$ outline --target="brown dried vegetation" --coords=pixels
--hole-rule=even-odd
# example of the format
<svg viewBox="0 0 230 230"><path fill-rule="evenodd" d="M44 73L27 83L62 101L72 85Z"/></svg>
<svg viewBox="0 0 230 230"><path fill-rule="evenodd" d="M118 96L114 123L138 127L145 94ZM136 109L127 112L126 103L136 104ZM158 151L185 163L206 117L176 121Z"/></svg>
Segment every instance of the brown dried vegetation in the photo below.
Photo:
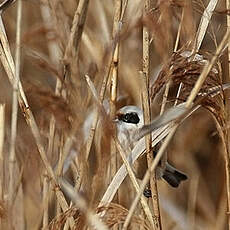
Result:
<svg viewBox="0 0 230 230"><path fill-rule="evenodd" d="M217 1L185 0L131 0L92 0L56 0L3 1L1 16L4 24L0 24L0 59L2 63L0 101L0 229L53 229L154 229L158 230L201 229L221 230L230 229L230 193L229 150L230 146L229 123L230 110L229 91L221 85L229 81L229 33L227 29L230 25L229 0L219 2L208 14L213 16L201 18L209 4L215 5ZM120 186L119 178L115 177L123 161L121 156L128 150L119 148L112 120L117 109L129 104L141 106L149 102L152 118L177 104L185 102L190 113L197 105L202 106L181 123L171 141L167 144L168 160L187 174L189 179L181 184L177 190L162 181L158 181L153 194L159 194L159 208L156 195L152 203L146 198L142 199L134 209L134 214L130 210L141 188L140 181L136 184L136 177L132 178L132 170ZM119 189L108 187L114 178ZM203 76L203 82L199 84L196 93L197 81ZM192 103L188 104L188 99L193 97ZM115 190L115 194L108 198L107 193L112 194ZM211 71L204 72L209 66ZM147 168L141 168L145 174ZM204 25L206 19L209 26Z"/></svg>

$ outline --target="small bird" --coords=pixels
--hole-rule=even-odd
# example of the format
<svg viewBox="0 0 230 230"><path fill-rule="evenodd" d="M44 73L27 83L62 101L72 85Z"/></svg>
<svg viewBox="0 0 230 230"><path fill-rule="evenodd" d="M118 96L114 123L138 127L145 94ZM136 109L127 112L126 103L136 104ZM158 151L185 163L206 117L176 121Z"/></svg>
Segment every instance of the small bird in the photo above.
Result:
<svg viewBox="0 0 230 230"><path fill-rule="evenodd" d="M117 135L120 142L123 147L123 148L128 149L131 151L135 146L137 144L136 137L138 132L144 127L144 123L143 112L141 109L136 106L123 106L116 114L116 119L115 119L117 130ZM167 162L166 161L165 168L158 166L156 170L156 175L157 179L163 178L166 181L173 187L178 187L181 182L187 179L187 176L183 173L179 171L172 166ZM156 152L153 154L157 154Z"/></svg>

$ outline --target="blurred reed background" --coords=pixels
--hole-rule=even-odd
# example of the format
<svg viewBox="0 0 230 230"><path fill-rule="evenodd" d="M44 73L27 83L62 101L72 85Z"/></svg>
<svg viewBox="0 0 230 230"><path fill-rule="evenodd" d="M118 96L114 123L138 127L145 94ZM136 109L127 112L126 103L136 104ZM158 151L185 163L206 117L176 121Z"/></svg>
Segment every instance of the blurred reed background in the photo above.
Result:
<svg viewBox="0 0 230 230"><path fill-rule="evenodd" d="M128 178L122 185L109 205L98 206L112 179L122 163L119 152L113 139L113 131L111 123L99 112L97 125L95 116L98 105L87 83L85 75L89 77L106 109L110 108L110 118L114 117L116 110L125 105L145 105L147 122L151 111L152 118L174 105L179 84L184 87L179 102L186 101L204 67L204 63L181 58L184 49L200 53L208 60L216 56L214 67L218 72L208 76L200 90L204 90L223 82L229 82L229 48L225 35L229 37L228 27L230 22L229 10L230 0L209 1L195 0L90 0L17 0L8 2L1 15L2 19L0 26L1 55L0 120L0 229L125 229L123 225L137 192ZM163 181L157 181L157 190L151 192L159 194L159 213L155 197L153 209L151 198L145 198L154 217L152 225L139 202L127 229L160 229L164 230L189 229L214 229L219 230L230 229L228 202L230 197L228 168L229 152L229 95L227 91L216 99L202 101L203 107L193 114L181 124L167 148L168 160L188 175L188 180L184 182L175 190ZM71 184L59 186L58 179L63 176ZM223 45L217 57L217 49L223 40ZM155 188L153 179L150 187ZM27 101L23 95L24 91Z"/></svg>

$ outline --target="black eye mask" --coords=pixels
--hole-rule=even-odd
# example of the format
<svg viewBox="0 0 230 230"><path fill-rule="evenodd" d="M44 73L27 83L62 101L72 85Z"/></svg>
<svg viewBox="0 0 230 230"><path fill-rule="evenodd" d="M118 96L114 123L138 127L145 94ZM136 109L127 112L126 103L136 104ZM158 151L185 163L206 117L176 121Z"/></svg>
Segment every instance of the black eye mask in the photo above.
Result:
<svg viewBox="0 0 230 230"><path fill-rule="evenodd" d="M122 114L118 114L118 120L120 120L124 122L129 123L138 124L140 120L137 114L138 113L132 112L130 113Z"/></svg>

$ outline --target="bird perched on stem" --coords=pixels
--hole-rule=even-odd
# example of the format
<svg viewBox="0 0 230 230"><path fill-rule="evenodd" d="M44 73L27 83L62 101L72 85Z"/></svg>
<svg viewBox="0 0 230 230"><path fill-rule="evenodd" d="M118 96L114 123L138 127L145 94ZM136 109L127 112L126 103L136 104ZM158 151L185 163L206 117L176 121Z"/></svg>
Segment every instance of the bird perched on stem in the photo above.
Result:
<svg viewBox="0 0 230 230"><path fill-rule="evenodd" d="M139 108L135 106L127 106L123 107L117 112L115 122L116 122L117 132L118 138L124 149L128 149L130 151L134 148L137 142L137 138L138 134L142 132L142 128L146 130L147 126L144 126L143 111ZM166 163L164 168L163 168L159 165L156 170L156 175L157 179L163 178L166 181L173 187L178 187L181 182L187 179L187 176L183 173L179 171L172 166L167 162ZM139 176L137 172L137 178L138 176L141 180L143 176L143 175ZM144 173L139 173L142 174Z"/></svg>

